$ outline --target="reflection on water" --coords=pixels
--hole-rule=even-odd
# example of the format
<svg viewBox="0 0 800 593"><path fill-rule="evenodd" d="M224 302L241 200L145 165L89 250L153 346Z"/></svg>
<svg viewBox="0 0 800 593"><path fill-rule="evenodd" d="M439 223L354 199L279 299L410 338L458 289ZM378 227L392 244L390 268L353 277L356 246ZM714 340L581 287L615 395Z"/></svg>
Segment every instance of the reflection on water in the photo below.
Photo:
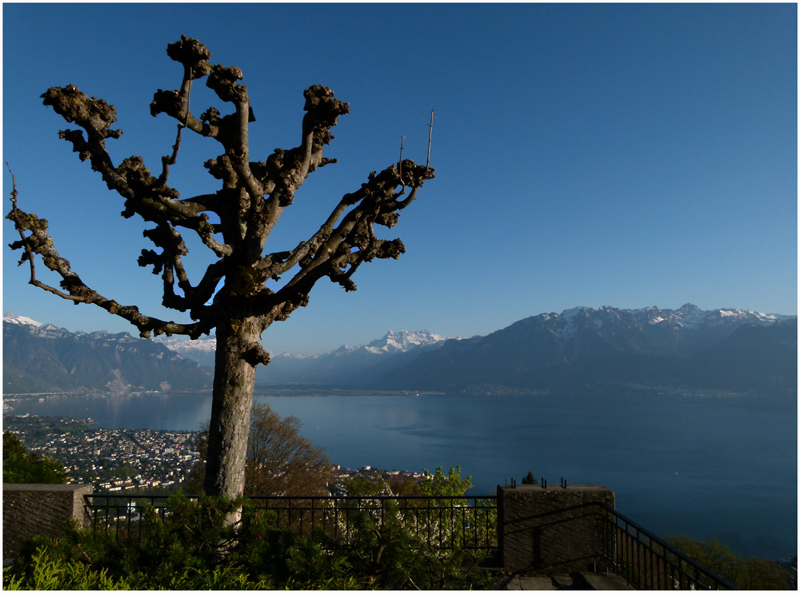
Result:
<svg viewBox="0 0 800 593"><path fill-rule="evenodd" d="M256 400L270 405L281 416L295 415L303 422L302 433L317 445L325 447L332 462L353 468L368 465L390 469L430 469L460 465L463 474L472 476L475 494L493 492L496 485L513 477L519 480L529 471L553 484L563 476L570 483L598 483L614 489L619 511L659 534L716 535L739 552L777 558L796 554L797 492L797 431L795 406L766 408L760 400L746 399L659 397L576 398L547 396L423 395L419 397L367 396L282 397L261 395ZM6 402L18 413L93 418L99 427L196 430L210 417L211 395L149 395L142 396L49 398Z"/></svg>

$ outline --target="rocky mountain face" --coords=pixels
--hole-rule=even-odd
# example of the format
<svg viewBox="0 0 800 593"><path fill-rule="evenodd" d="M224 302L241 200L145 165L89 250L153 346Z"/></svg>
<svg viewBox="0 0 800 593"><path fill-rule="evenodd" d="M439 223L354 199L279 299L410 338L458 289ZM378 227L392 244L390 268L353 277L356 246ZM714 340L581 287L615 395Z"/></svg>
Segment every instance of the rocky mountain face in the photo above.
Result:
<svg viewBox="0 0 800 593"><path fill-rule="evenodd" d="M105 332L73 333L53 325L45 325L28 318L8 313L3 317L3 389L5 394L83 391L110 393L124 393L134 391L203 390L211 387L211 372L194 361L184 359L161 344L133 337L126 333L113 334Z"/></svg>
<svg viewBox="0 0 800 593"><path fill-rule="evenodd" d="M766 390L797 393L797 318L727 309L704 311L693 305L685 305L677 310L651 308L632 310L603 307L597 310L583 307L526 318L487 336L447 342L435 352L424 353L409 365L386 374L380 382L382 388L459 390L483 386L504 386L531 390L580 392L615 391L622 389L703 389L739 392Z"/></svg>

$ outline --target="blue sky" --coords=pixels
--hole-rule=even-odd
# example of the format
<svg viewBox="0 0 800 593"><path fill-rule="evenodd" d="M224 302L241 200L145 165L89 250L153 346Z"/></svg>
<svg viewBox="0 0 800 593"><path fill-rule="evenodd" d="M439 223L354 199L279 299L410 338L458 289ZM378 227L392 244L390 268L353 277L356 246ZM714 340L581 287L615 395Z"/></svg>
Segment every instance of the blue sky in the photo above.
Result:
<svg viewBox="0 0 800 593"><path fill-rule="evenodd" d="M310 305L265 332L263 342L269 350L309 353L368 342L391 329L425 329L448 336L484 335L528 316L582 306L677 308L689 301L705 309L728 307L787 314L797 312L797 16L795 4L508 4L239 4L3 4L3 155L16 175L21 207L49 220L56 247L92 288L148 314L183 321L181 314L160 307L160 279L134 263L141 249L149 247L140 220L121 218L122 203L57 135L67 124L38 98L49 87L71 84L116 106L123 137L110 143L114 160L140 154L154 171L174 141L175 121L148 113L154 91L179 87L181 69L165 55L166 45L186 33L212 50L212 62L241 67L257 120L251 127L251 153L258 159L299 142L304 89L313 84L328 85L352 110L340 119L327 154L340 161L311 175L267 245L270 250L289 249L314 232L343 194L357 189L369 173L397 161L401 136L405 136L405 157L425 162L430 110L435 109L431 163L437 174L384 238L401 237L408 252L396 261L376 261L358 269L355 294L323 280L313 289ZM75 306L27 285L28 270L3 246L3 309L74 330L134 331L131 326L95 307ZM187 135L170 180L186 197L219 189L201 164L220 153L216 142ZM195 113L220 103L200 84L191 100ZM187 259L196 275L210 262L199 245ZM9 209L10 176L3 172L3 210ZM4 220L4 244L14 240L13 225Z"/></svg>

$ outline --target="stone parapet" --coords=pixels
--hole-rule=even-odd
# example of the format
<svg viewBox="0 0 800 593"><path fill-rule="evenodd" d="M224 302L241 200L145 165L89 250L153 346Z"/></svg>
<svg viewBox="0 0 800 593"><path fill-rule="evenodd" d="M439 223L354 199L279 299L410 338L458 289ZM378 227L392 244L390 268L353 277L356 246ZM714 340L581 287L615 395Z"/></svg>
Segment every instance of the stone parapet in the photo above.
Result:
<svg viewBox="0 0 800 593"><path fill-rule="evenodd" d="M84 520L84 496L93 494L93 486L87 485L3 484L3 560L16 557L19 553L22 543L26 538L43 535L59 537L63 532L62 528L65 521L75 519L82 527Z"/></svg>
<svg viewBox="0 0 800 593"><path fill-rule="evenodd" d="M590 485L551 486L546 488L536 485L498 485L498 540L503 567L513 573L535 572L541 574L553 574L587 570L603 550L607 531L602 510L596 503L600 503L613 509L615 505L614 492L604 486Z"/></svg>

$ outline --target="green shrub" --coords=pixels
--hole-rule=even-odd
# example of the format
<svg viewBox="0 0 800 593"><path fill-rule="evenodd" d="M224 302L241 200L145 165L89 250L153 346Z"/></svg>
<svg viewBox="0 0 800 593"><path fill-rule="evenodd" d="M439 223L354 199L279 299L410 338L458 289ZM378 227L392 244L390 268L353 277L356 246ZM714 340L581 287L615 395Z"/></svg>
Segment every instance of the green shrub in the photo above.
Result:
<svg viewBox="0 0 800 593"><path fill-rule="evenodd" d="M97 570L81 562L67 562L63 558L53 557L45 544L39 548L25 563L24 568L21 572L18 565L15 570L8 568L4 570L3 587L7 590L31 589L38 590L68 590L73 589L90 590L127 590L132 588L129 582L123 578L116 579L108 575L107 569Z"/></svg>
<svg viewBox="0 0 800 593"><path fill-rule="evenodd" d="M715 538L710 538L704 541L685 536L675 536L667 538L667 542L678 549L697 562L711 571L723 577L738 589L753 590L777 590L788 589L789 585L786 572L779 564L755 557L748 557L735 553Z"/></svg>
<svg viewBox="0 0 800 593"><path fill-rule="evenodd" d="M28 452L17 436L9 431L4 431L3 436L3 483L26 484L66 484L66 473L63 467L57 462L47 457L41 457L37 454Z"/></svg>
<svg viewBox="0 0 800 593"><path fill-rule="evenodd" d="M318 527L305 535L277 528L277 515L272 511L256 510L245 501L229 501L203 497L196 501L177 496L169 499L166 510L160 514L153 508L144 509L140 535L128 537L125 530L94 533L77 529L74 523L66 524L61 538L33 538L25 543L19 560L4 572L4 586L9 589L268 589L277 588L300 589L416 588L425 589L463 589L489 586L488 578L479 567L485 556L473 551L434 549L427 541L428 524L420 532L406 525L396 505L384 507L380 523L371 509L358 512L349 532L347 544ZM241 506L241 519L236 526L227 525L226 518L232 510ZM437 521L433 515L421 521Z"/></svg>

